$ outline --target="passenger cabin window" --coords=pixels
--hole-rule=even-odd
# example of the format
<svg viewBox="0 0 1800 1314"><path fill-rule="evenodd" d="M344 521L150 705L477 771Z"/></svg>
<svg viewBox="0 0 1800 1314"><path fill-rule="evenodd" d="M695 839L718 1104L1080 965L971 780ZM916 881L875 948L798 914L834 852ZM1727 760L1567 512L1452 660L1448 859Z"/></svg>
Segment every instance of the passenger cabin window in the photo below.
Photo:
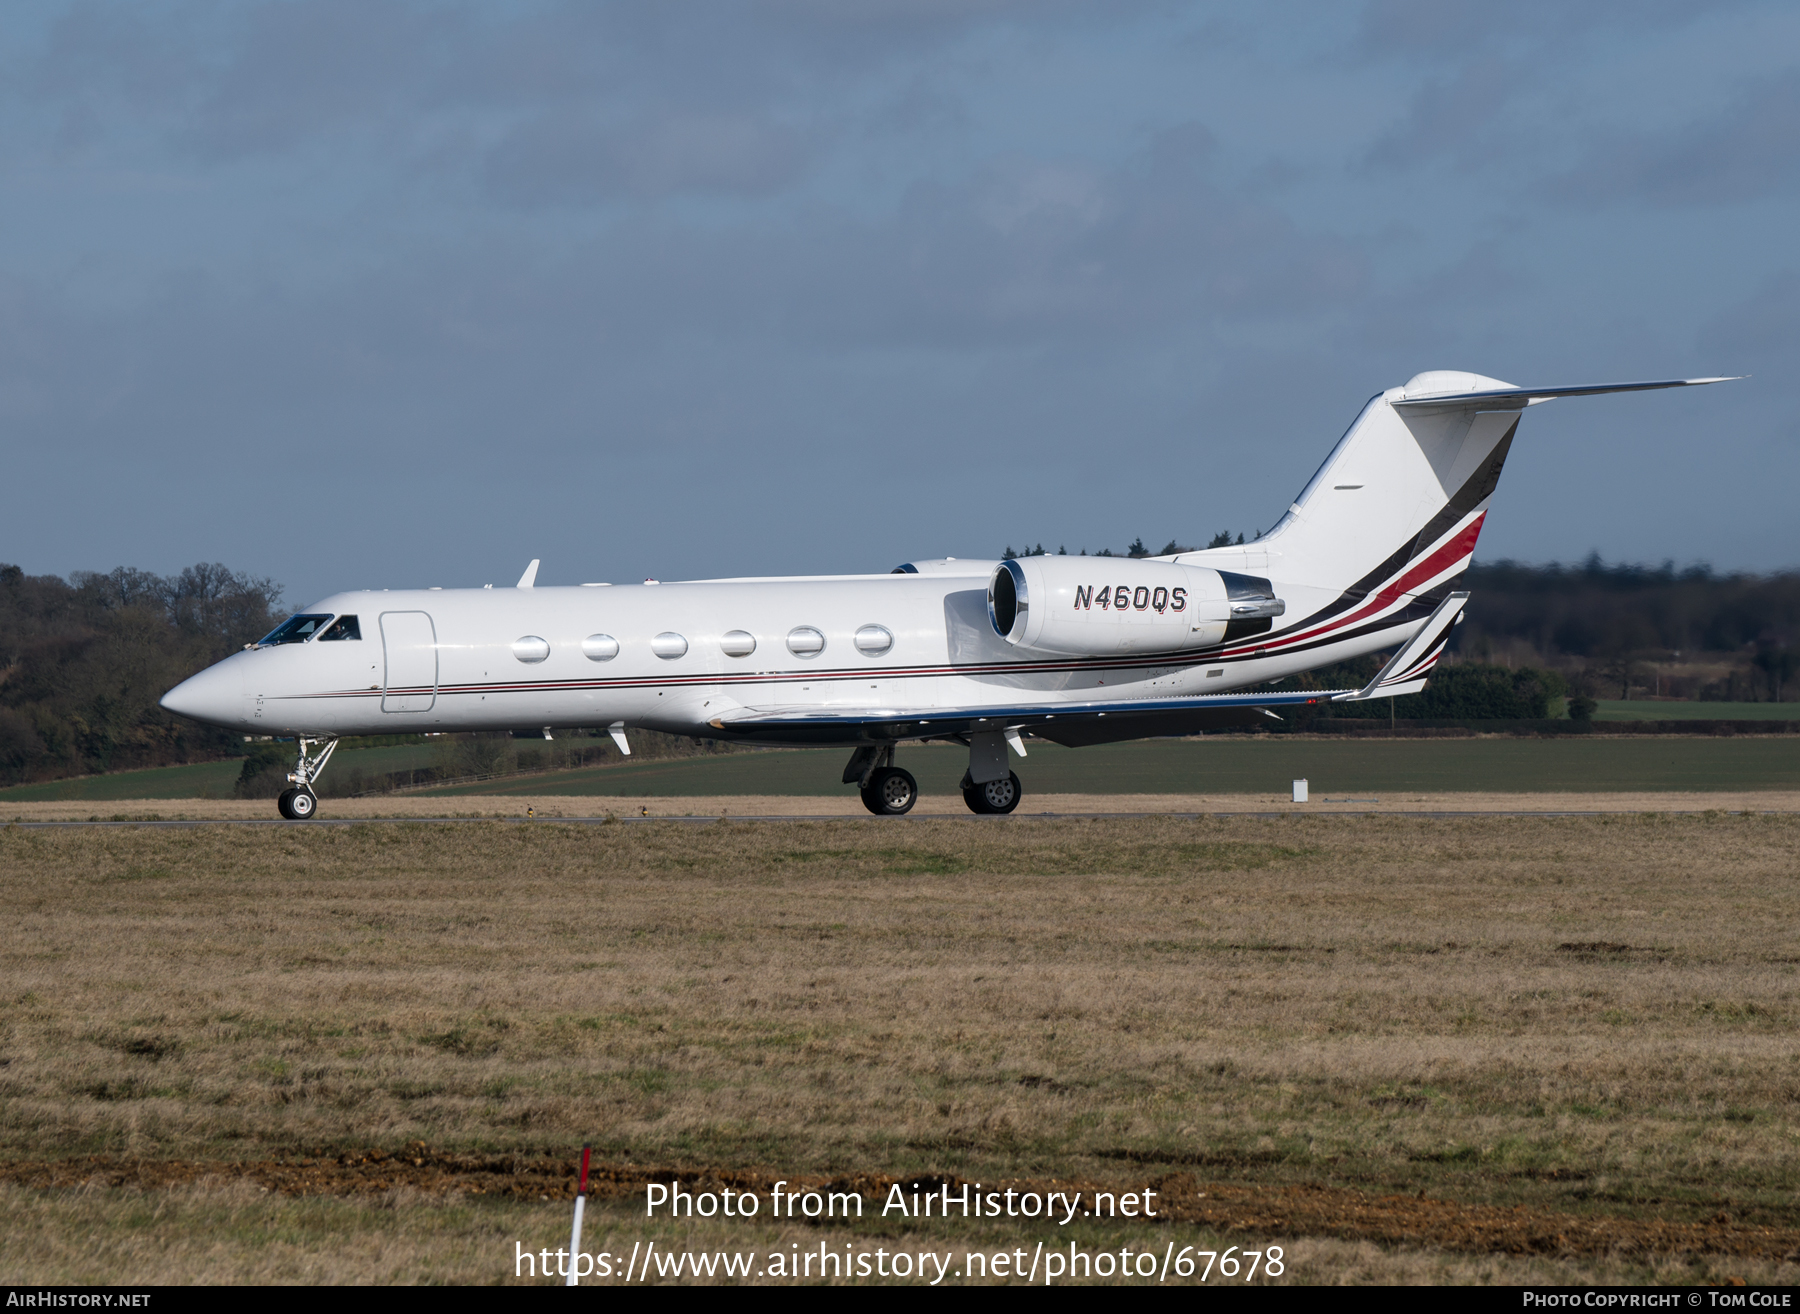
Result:
<svg viewBox="0 0 1800 1314"><path fill-rule="evenodd" d="M259 641L259 646L266 646L306 642L333 618L328 614L301 614L291 618Z"/></svg>
<svg viewBox="0 0 1800 1314"><path fill-rule="evenodd" d="M361 640L358 619L355 615L344 615L318 636L320 641Z"/></svg>

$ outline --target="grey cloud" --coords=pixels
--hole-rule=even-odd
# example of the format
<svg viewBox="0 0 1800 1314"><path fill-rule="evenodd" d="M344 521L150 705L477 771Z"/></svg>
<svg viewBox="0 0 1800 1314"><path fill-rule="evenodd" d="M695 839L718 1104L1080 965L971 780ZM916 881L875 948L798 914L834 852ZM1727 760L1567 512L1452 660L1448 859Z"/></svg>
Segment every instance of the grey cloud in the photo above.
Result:
<svg viewBox="0 0 1800 1314"><path fill-rule="evenodd" d="M489 194L513 204L582 203L628 196L656 198L685 192L766 195L799 178L818 147L809 133L793 126L740 115L680 113L615 125L574 114L543 114L511 130L486 156L482 171Z"/></svg>
<svg viewBox="0 0 1800 1314"><path fill-rule="evenodd" d="M1553 55L1558 45L1584 33L1622 27L1637 32L1685 24L1726 9L1758 7L1767 0L1587 0L1575 5L1562 0L1522 0L1499 6L1484 0L1370 0L1361 14L1358 44L1369 58L1402 58L1423 54L1467 58L1497 51L1530 48L1543 57Z"/></svg>
<svg viewBox="0 0 1800 1314"><path fill-rule="evenodd" d="M235 41L178 134L203 154L230 157L289 149L323 133L390 129L417 94L418 84L444 68L471 37L471 25L457 8L434 11L389 0L312 0L305 4L263 4L248 9L235 25Z"/></svg>
<svg viewBox="0 0 1800 1314"><path fill-rule="evenodd" d="M1629 201L1670 207L1736 204L1792 193L1800 183L1800 71L1791 71L1760 83L1723 111L1669 133L1621 132L1591 146L1577 165L1553 180L1548 190L1554 198L1590 206Z"/></svg>
<svg viewBox="0 0 1800 1314"><path fill-rule="evenodd" d="M503 253L502 262L542 271L529 277L568 292L578 304L605 307L595 331L617 316L621 338L637 343L777 337L799 349L825 352L900 348L947 352L1146 342L1185 325L1265 322L1340 306L1367 285L1367 260L1356 244L1300 226L1269 205L1239 197L1213 177L1214 142L1198 124L1163 132L1124 163L1014 156L988 162L960 181L921 181L891 214L870 219L816 204L726 226L704 228L642 214L612 225L579 248L531 260Z"/></svg>
<svg viewBox="0 0 1800 1314"><path fill-rule="evenodd" d="M73 102L107 96L141 110L181 102L207 70L201 45L192 39L196 35L190 10L163 15L160 22L146 9L108 6L87 0L71 5L49 25L43 49L19 64L19 89L37 100Z"/></svg>
<svg viewBox="0 0 1800 1314"><path fill-rule="evenodd" d="M1800 359L1800 272L1789 269L1771 274L1753 295L1716 315L1702 328L1698 339L1703 352L1717 364L1709 367L1736 374L1755 368L1774 368L1791 388L1795 361Z"/></svg>
<svg viewBox="0 0 1800 1314"><path fill-rule="evenodd" d="M1568 135L1585 129L1566 120L1567 106L1547 123L1521 117L1514 109L1545 90L1587 77L1586 67L1605 60L1594 47L1626 30L1637 40L1658 30L1678 28L1705 16L1717 18L1722 8L1755 7L1759 0L1745 0L1744 5L1718 5L1695 0L1604 0L1576 5L1544 0L1499 7L1473 0L1375 0L1364 9L1358 43L1366 57L1395 68L1410 62L1423 77L1403 117L1371 144L1362 161L1366 168L1401 169L1447 159L1464 170L1540 174L1543 161L1566 147Z"/></svg>
<svg viewBox="0 0 1800 1314"><path fill-rule="evenodd" d="M1467 168L1491 161L1498 151L1492 130L1530 73L1528 67L1510 59L1487 57L1468 62L1448 78L1428 81L1416 94L1406 119L1381 137L1368 152L1367 163L1379 167L1401 168L1415 166L1446 154Z"/></svg>
<svg viewBox="0 0 1800 1314"><path fill-rule="evenodd" d="M1272 209L1236 198L1213 179L1211 134L1194 125L1159 137L1124 166L1019 157L991 165L960 184L921 184L891 218L869 222L815 207L762 225L692 226L643 216L613 224L582 244L543 250L525 233L423 247L378 268L308 289L241 284L202 273L176 272L139 308L92 318L72 314L53 286L17 287L0 300L0 329L19 349L0 364L0 407L14 424L82 443L125 431L182 436L183 460L226 458L240 441L337 451L341 435L383 433L379 462L403 466L426 436L528 429L553 444L582 434L581 417L617 413L616 389L643 394L644 379L710 374L718 361L779 354L794 372L833 375L858 358L905 351L970 370L1015 353L1092 352L1102 359L1341 307L1367 285L1367 263L1354 245L1302 229Z"/></svg>
<svg viewBox="0 0 1800 1314"><path fill-rule="evenodd" d="M1273 207L1237 196L1210 175L1211 134L1197 124L1163 133L1132 161L1111 168L1080 160L999 160L961 184L927 183L916 186L891 220L875 226L840 223L807 236L807 252L786 263L811 290L798 310L807 329L828 341L852 332L891 342L1024 344L1071 340L1134 341L1168 331L1173 323L1266 320L1341 304L1366 283L1367 263L1353 243L1304 230Z"/></svg>
<svg viewBox="0 0 1800 1314"><path fill-rule="evenodd" d="M781 135L770 126L831 89L841 91L878 69L924 56L987 26L1015 21L1042 29L1096 20L1078 3L1041 5L1015 0L844 5L814 0L664 4L574 2L509 11L467 4L435 5L408 0L315 0L235 5L189 0L151 17L136 10L82 0L57 18L23 81L29 96L64 107L75 129L100 106L120 107L182 149L217 159L286 151L334 133L377 138L405 155L435 117L517 116L516 133L527 138L538 115L573 113L577 122L565 135L580 136L582 118L613 122L647 119L648 135L681 138L660 153L692 159L735 131L724 120L756 121L764 139ZM700 177L730 175L733 169L714 163L674 170Z"/></svg>

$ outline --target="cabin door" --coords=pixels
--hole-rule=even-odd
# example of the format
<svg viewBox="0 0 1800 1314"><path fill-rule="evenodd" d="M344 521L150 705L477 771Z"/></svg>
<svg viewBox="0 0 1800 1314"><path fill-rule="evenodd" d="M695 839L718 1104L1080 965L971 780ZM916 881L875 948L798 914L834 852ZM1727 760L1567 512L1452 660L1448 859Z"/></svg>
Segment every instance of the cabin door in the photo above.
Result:
<svg viewBox="0 0 1800 1314"><path fill-rule="evenodd" d="M382 710L391 713L412 713L428 711L434 706L438 673L438 661L434 625L428 612L384 612L380 618L386 672Z"/></svg>

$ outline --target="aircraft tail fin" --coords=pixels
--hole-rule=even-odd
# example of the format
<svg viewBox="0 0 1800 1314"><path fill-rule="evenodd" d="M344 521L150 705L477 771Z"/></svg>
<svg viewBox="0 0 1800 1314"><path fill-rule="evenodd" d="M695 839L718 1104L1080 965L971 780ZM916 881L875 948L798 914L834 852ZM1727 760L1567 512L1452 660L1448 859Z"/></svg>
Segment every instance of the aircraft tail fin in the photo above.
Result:
<svg viewBox="0 0 1800 1314"><path fill-rule="evenodd" d="M1708 378L1525 389L1484 375L1432 370L1372 398L1277 525L1254 544L1230 552L1263 554L1257 572L1343 589L1348 599L1378 595L1442 598L1444 588L1467 568L1522 414L1527 407L1559 398L1701 385L1726 380Z"/></svg>

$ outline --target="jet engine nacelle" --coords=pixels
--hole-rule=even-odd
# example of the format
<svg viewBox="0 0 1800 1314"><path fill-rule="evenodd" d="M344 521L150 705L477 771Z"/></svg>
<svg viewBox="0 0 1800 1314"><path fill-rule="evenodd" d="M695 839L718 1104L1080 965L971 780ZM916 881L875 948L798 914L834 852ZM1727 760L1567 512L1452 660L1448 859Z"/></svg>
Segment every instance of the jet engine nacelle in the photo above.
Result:
<svg viewBox="0 0 1800 1314"><path fill-rule="evenodd" d="M1018 647L1064 655L1095 656L1199 649L1270 628L1270 618L1286 611L1265 579L1164 561L1060 556L1032 556L1000 563L991 576L988 598L990 619L997 634Z"/></svg>

